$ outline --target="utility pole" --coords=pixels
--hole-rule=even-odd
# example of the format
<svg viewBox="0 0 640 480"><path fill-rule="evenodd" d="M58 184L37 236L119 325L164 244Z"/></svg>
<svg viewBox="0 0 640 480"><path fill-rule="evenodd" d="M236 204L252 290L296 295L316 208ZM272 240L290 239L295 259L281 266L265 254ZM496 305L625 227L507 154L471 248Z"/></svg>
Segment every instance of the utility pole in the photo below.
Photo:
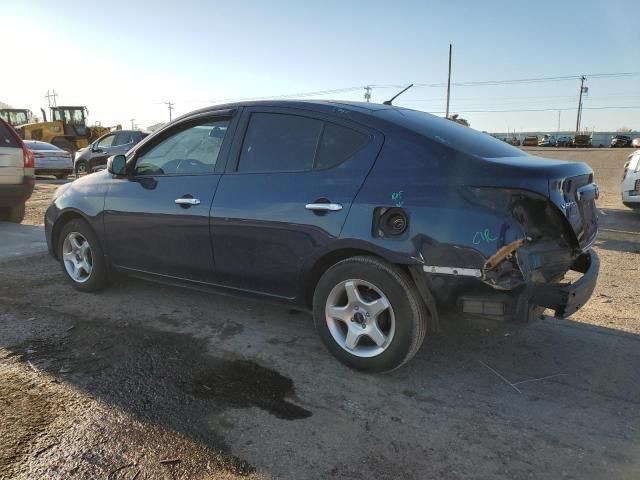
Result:
<svg viewBox="0 0 640 480"><path fill-rule="evenodd" d="M169 120L172 121L172 111L175 104L176 103L168 102L162 102L167 105L168 105L169 115Z"/></svg>
<svg viewBox="0 0 640 480"><path fill-rule="evenodd" d="M451 72L452 52L452 44L450 44L449 47L448 73L447 89L446 104L446 109L445 118L449 118L450 91Z"/></svg>
<svg viewBox="0 0 640 480"><path fill-rule="evenodd" d="M582 105L582 99L583 93L585 89L584 84L585 79L586 81L586 77L582 76L580 78L580 86L579 99L577 116L576 125L576 134L579 134L580 128L581 117Z"/></svg>
<svg viewBox="0 0 640 480"><path fill-rule="evenodd" d="M372 87L368 85L364 87L365 92L364 94L364 98L365 102L369 103L371 98L371 93Z"/></svg>
<svg viewBox="0 0 640 480"><path fill-rule="evenodd" d="M558 113L558 122L557 133L559 137L560 128L561 124L561 111L559 108Z"/></svg>
<svg viewBox="0 0 640 480"><path fill-rule="evenodd" d="M54 89L50 92L48 89L47 91L47 95L46 93L45 98L47 98L49 108L58 106L57 105L57 94Z"/></svg>
<svg viewBox="0 0 640 480"><path fill-rule="evenodd" d="M135 119L136 118L132 118L131 120L130 118L131 124L131 129L134 130L135 128L135 123L134 125Z"/></svg>

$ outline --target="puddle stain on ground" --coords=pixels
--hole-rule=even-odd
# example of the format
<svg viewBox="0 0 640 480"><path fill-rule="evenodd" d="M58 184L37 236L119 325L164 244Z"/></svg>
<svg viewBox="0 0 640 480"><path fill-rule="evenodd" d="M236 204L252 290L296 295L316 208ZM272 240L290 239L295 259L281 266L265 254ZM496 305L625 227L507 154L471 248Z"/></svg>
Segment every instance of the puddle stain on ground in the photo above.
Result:
<svg viewBox="0 0 640 480"><path fill-rule="evenodd" d="M290 378L250 360L228 360L206 354L206 341L182 334L147 330L136 327L108 327L101 325L85 324L70 331L67 336L56 341L35 340L8 348L14 353L21 355L23 359L35 362L39 368L56 375L61 375L84 388L128 403L132 408L140 398L148 395L139 389L147 384L154 390L171 391L177 390L205 402L217 410L232 408L260 408L279 418L289 420L308 418L313 413L285 399L295 396L294 383ZM122 398L123 388L129 383L137 388L128 391L130 398ZM120 393L116 394L111 387L118 383ZM148 413L144 400L141 406L146 417ZM141 375L147 375L147 382L140 382Z"/></svg>
<svg viewBox="0 0 640 480"><path fill-rule="evenodd" d="M217 360L217 365L196 378L193 384L183 386L186 390L195 395L207 398L212 398L219 402L235 408L241 408L258 407L282 419L292 420L310 417L313 413L301 407L285 400L285 397L294 394L294 389L292 380L281 375L277 372L259 365L254 362L243 360L228 361L222 360Z"/></svg>

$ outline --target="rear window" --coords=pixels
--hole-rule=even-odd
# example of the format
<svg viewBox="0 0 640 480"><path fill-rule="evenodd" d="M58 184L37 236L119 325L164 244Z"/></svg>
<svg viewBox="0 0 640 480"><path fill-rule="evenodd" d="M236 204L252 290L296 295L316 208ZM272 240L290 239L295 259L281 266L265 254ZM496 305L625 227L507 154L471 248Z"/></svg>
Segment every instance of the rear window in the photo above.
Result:
<svg viewBox="0 0 640 480"><path fill-rule="evenodd" d="M377 111L376 114L385 119L415 132L426 138L455 150L471 155L488 158L528 156L525 152L495 138L459 124L424 112L401 108L391 108Z"/></svg>
<svg viewBox="0 0 640 480"><path fill-rule="evenodd" d="M48 150L63 151L63 150L54 145L44 142L40 142L28 141L29 140L25 141L26 146L31 150Z"/></svg>
<svg viewBox="0 0 640 480"><path fill-rule="evenodd" d="M0 147L10 147L21 148L19 141L15 137L15 136L8 126L2 121L0 121Z"/></svg>
<svg viewBox="0 0 640 480"><path fill-rule="evenodd" d="M300 116L284 114L262 113L252 113L243 143L237 170L243 172L305 171L312 168L318 142L324 122L318 120Z"/></svg>

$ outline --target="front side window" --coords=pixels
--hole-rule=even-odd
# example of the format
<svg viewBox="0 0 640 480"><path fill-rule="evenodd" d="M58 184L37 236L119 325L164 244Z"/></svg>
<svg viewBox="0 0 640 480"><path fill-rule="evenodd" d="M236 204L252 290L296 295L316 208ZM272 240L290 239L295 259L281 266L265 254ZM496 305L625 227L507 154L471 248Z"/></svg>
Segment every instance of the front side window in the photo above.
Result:
<svg viewBox="0 0 640 480"><path fill-rule="evenodd" d="M270 113L252 113L243 143L237 170L243 172L305 171L312 168L320 135L322 130L323 122L319 120L294 115Z"/></svg>
<svg viewBox="0 0 640 480"><path fill-rule="evenodd" d="M222 144L230 122L228 119L224 119L200 124L183 129L165 138L150 149L138 156L134 173L138 175L200 174L213 173L217 162Z"/></svg>
<svg viewBox="0 0 640 480"><path fill-rule="evenodd" d="M97 144L97 148L108 148L112 146L115 138L114 134L103 137Z"/></svg>

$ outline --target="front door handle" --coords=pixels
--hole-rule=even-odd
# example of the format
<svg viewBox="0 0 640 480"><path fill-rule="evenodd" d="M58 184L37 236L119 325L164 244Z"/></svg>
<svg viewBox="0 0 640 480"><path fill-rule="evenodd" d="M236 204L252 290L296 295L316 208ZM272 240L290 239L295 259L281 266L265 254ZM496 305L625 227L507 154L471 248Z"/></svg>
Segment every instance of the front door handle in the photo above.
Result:
<svg viewBox="0 0 640 480"><path fill-rule="evenodd" d="M177 204L181 206L193 206L198 205L201 203L199 199L193 198L178 198L174 200L175 204Z"/></svg>
<svg viewBox="0 0 640 480"><path fill-rule="evenodd" d="M342 205L333 203L310 203L305 205L306 209L318 212L335 211L339 211L343 209Z"/></svg>

